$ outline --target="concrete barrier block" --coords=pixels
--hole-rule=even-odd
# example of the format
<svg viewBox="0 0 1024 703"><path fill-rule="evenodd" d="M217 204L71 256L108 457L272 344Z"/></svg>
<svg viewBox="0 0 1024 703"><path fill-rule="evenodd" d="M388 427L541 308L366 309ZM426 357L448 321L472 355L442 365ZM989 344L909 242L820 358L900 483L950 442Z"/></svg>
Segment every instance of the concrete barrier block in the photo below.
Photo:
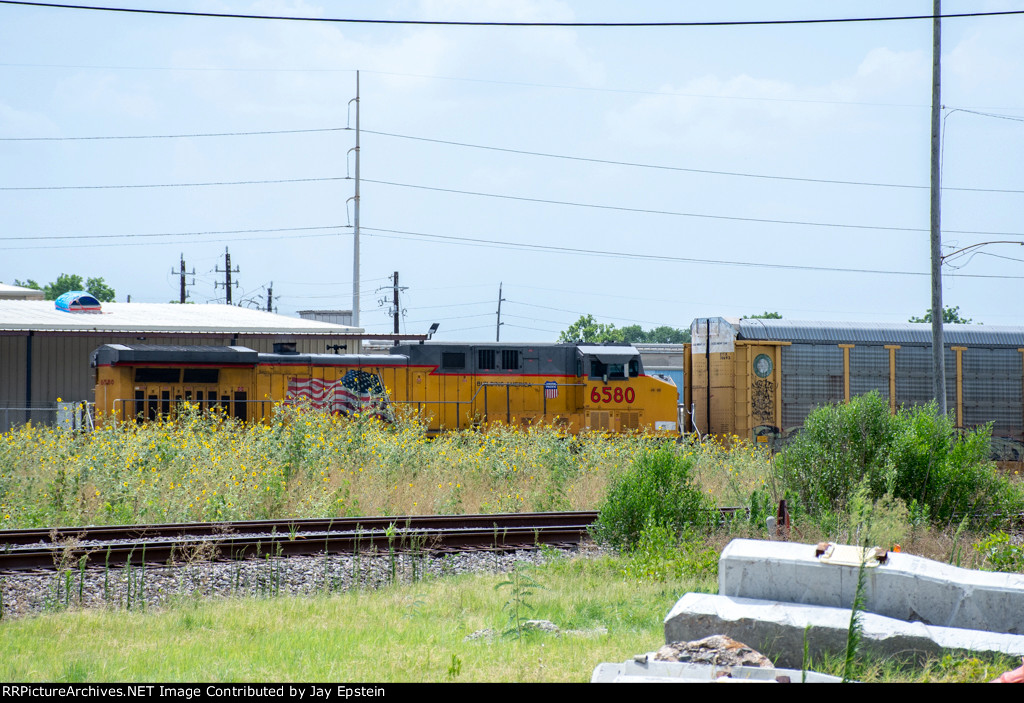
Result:
<svg viewBox="0 0 1024 703"><path fill-rule="evenodd" d="M812 657L845 651L851 610L840 608L718 595L690 593L679 600L665 619L665 642L692 641L713 634L725 634L762 652L779 666L800 668L802 661L805 627L811 627L808 637L809 652ZM1024 657L1024 635L1018 635L927 625L921 622L908 622L864 611L861 615L864 648L875 655L908 658L939 654L945 650L1004 654Z"/></svg>
<svg viewBox="0 0 1024 703"><path fill-rule="evenodd" d="M986 572L965 569L904 553L889 553L885 563L866 569L865 610L892 618L947 627L1024 635L1024 575ZM857 585L859 566L824 563L815 556L815 545L753 540L733 540L722 552L719 563L719 594L725 596L846 608L852 604Z"/></svg>
<svg viewBox="0 0 1024 703"><path fill-rule="evenodd" d="M758 683L776 683L786 679L791 683L801 683L805 677L807 683L840 683L842 678L811 671L803 672L797 669L749 667L731 667L728 677L722 676L723 670L713 665L658 661L653 659L653 653L620 663L603 663L594 668L591 683L739 683L743 682Z"/></svg>

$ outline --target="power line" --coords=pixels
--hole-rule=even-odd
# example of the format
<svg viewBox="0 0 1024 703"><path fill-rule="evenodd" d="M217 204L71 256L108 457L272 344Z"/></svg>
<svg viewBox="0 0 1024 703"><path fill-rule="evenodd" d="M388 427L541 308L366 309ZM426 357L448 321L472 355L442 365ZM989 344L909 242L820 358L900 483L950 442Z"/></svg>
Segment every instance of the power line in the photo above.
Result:
<svg viewBox="0 0 1024 703"><path fill-rule="evenodd" d="M380 136L506 153L573 161L677 172L799 182L922 190L929 189L927 185L920 185L776 175L694 168L576 156L469 143L373 130L361 130L366 133ZM157 135L106 135L51 137L0 137L0 141L17 142L39 142L160 139L226 137L353 131L348 127L286 130L272 130L229 132L167 134ZM188 186L263 184L270 183L302 182L302 179L251 181L177 184L121 185L99 186L54 186L24 187L25 190L49 190L99 188L183 187ZM1022 189L975 188L942 186L945 191L1014 193L1024 193ZM1018 117L958 108L959 111L982 116L1024 122L1024 117ZM0 190L17 190L13 187ZM309 180L332 180L326 178Z"/></svg>
<svg viewBox="0 0 1024 703"><path fill-rule="evenodd" d="M238 132L198 133L156 135L126 135L92 136L40 137L0 137L0 141L77 141L100 140L170 139L183 138L228 137L264 135L314 133L341 131L349 131L347 127L331 128L251 131Z"/></svg>
<svg viewBox="0 0 1024 703"><path fill-rule="evenodd" d="M371 183L406 188L519 201L628 212L719 220L837 228L913 232L927 232L928 228L886 226L787 220L672 211L556 200L436 187L417 184L409 184L369 179L361 179L366 183ZM949 233L1009 236L1024 236L1024 233L988 232L953 230L945 230Z"/></svg>
<svg viewBox="0 0 1024 703"><path fill-rule="evenodd" d="M141 184L74 185L54 186L0 186L0 191L37 191L62 190L132 189L168 188L189 187L224 186L316 182L322 182L351 180L350 176L344 177L324 177L289 179L205 182L184 183Z"/></svg>
<svg viewBox="0 0 1024 703"><path fill-rule="evenodd" d="M934 20L934 15L916 15L774 20L756 20L637 22L562 22L542 21L522 22L500 21L377 19L335 18L277 15L254 15L235 13L221 13L199 12L36 2L21 0L0 0L0 4L36 7L150 15L227 19L265 20L303 22L379 25L445 26L503 27L623 28L715 27L830 24L922 20ZM1024 14L1024 10L941 14L942 19L1015 15Z"/></svg>
<svg viewBox="0 0 1024 703"><path fill-rule="evenodd" d="M792 270L889 275L920 276L930 276L928 272L828 267L741 261L705 259L589 249L533 244L486 239L439 235L387 229L371 228L363 228L369 232L381 232L408 235L412 238L428 238L454 244L499 248L511 248L525 250L535 250L569 254L580 254L616 258L655 261L674 263L708 264L784 270ZM1024 276L1010 276L979 274L958 274L965 278L1024 279ZM404 237L387 237L401 239Z"/></svg>
<svg viewBox="0 0 1024 703"><path fill-rule="evenodd" d="M101 235L60 235L26 236L0 237L0 241L33 240L66 240L89 239L135 238L195 236L206 235L263 233L276 232L321 230L328 229L342 229L349 225L328 225L323 226L256 229L228 230L167 233L140 233Z"/></svg>
<svg viewBox="0 0 1024 703"><path fill-rule="evenodd" d="M926 190L931 186L909 184L887 183L773 175L681 167L575 156L491 146L369 130L361 130L365 133L397 138L508 153L619 166L692 173L775 180L859 186L881 187ZM942 190L1017 193L1024 193L1024 190L947 187ZM1024 119L998 115L986 115L1011 119ZM980 115L985 113L975 112Z"/></svg>
<svg viewBox="0 0 1024 703"><path fill-rule="evenodd" d="M50 249L93 248L170 245L179 246L182 242L176 241L153 242L149 241L131 241L116 243L94 243L90 242L61 244L57 245L23 246L5 246L4 251L23 250ZM336 237L338 233L331 232L318 234L312 233L290 236L252 237L247 235L243 241L251 243L284 239L291 240L305 238ZM240 241L236 238L229 239L207 239L187 243L201 244L233 242Z"/></svg>

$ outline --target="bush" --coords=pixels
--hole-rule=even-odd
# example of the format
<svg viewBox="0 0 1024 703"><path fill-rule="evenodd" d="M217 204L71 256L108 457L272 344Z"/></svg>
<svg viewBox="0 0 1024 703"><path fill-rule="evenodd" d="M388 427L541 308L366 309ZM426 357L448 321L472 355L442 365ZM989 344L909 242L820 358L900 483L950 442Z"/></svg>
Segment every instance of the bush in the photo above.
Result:
<svg viewBox="0 0 1024 703"><path fill-rule="evenodd" d="M818 408L808 416L804 429L776 459L775 465L779 482L797 496L802 507L813 516L845 512L857 486L865 480L872 502L888 494L930 517L934 522L948 525L968 514L976 524L997 522L999 514L1021 510L1021 490L999 475L989 458L991 427L987 426L960 433L950 415L941 415L934 404L901 408L896 415L890 415L887 401L874 392L846 403Z"/></svg>
<svg viewBox="0 0 1024 703"><path fill-rule="evenodd" d="M680 456L672 446L667 445L660 448L641 452L626 472L611 481L607 497L600 507L598 519L592 531L595 540L622 549L638 544L644 529L656 526L670 531L672 535L680 535L690 526L702 526L710 524L712 506L692 480L693 456Z"/></svg>

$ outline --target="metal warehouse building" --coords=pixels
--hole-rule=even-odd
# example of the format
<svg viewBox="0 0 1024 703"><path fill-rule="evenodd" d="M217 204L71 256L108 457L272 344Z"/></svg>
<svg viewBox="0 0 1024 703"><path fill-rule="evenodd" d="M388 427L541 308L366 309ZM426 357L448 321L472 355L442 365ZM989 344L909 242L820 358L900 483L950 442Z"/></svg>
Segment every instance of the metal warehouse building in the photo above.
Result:
<svg viewBox="0 0 1024 703"><path fill-rule="evenodd" d="M57 309L53 301L0 299L0 431L27 420L49 422L54 420L57 398L67 401L93 400L95 386L88 360L92 351L103 344L133 344L245 346L260 352L273 352L275 343L291 343L299 353L358 353L362 329L224 305L197 305L130 303L103 303L101 312L68 312Z"/></svg>

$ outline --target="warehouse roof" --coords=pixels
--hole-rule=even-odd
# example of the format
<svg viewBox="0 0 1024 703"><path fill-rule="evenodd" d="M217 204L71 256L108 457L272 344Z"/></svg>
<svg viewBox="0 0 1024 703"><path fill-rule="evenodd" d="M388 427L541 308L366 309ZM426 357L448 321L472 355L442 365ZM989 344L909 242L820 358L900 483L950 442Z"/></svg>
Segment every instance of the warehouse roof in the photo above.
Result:
<svg viewBox="0 0 1024 703"><path fill-rule="evenodd" d="M32 289L6 284L0 283L0 299L21 300L40 300L44 299L44 291Z"/></svg>
<svg viewBox="0 0 1024 703"><path fill-rule="evenodd" d="M17 300L0 300L0 331L57 331L70 333L101 332L166 332L183 334L226 333L257 334L287 334L336 336L363 332L360 328L350 327L287 316L251 309L225 305L138 303L103 303L100 313L65 312L57 309L53 301Z"/></svg>
<svg viewBox="0 0 1024 703"><path fill-rule="evenodd" d="M739 321L737 339L784 341L811 343L873 343L930 345L932 340L932 328L930 324L912 323L798 321L770 319L744 319ZM999 327L983 325L944 324L943 345L967 345L1024 347L1024 327Z"/></svg>

